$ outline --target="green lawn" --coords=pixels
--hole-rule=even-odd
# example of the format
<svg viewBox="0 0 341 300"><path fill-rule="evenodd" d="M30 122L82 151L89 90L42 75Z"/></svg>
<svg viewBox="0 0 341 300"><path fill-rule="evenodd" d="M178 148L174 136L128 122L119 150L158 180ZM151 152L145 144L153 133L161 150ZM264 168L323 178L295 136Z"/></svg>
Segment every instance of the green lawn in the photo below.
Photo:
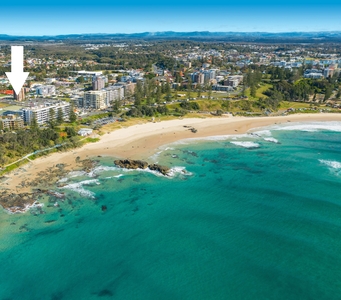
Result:
<svg viewBox="0 0 341 300"><path fill-rule="evenodd" d="M261 97L265 97L267 96L263 94L264 92L273 87L271 84L263 84L260 86L261 87L257 89L256 93L256 97L260 98Z"/></svg>
<svg viewBox="0 0 341 300"><path fill-rule="evenodd" d="M262 93L264 93L266 91L271 88L274 85L266 83L262 83L258 89L256 91L256 97L251 97L250 92L250 88L247 88L245 92L245 95L251 100L257 100L262 97L268 97Z"/></svg>
<svg viewBox="0 0 341 300"><path fill-rule="evenodd" d="M301 108L308 108L310 107L310 103L293 102L286 101L282 101L280 104L280 108L279 109L285 109L294 108L296 109ZM314 104L313 106L315 106Z"/></svg>

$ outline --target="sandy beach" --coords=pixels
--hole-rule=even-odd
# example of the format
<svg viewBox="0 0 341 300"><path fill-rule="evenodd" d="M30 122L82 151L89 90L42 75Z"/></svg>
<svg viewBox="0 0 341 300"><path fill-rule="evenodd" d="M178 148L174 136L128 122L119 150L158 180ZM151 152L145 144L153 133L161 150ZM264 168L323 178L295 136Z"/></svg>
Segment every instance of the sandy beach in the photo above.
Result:
<svg viewBox="0 0 341 300"><path fill-rule="evenodd" d="M116 130L101 136L100 141L92 144L88 144L80 148L65 152L55 153L49 155L35 160L27 164L22 167L25 171L18 169L7 175L8 180L1 184L1 188L10 189L17 192L28 192L29 188L18 187L21 182L28 179L32 180L37 176L39 172L44 171L48 168L60 163L67 164L67 169L72 171L76 166L76 158L83 159L99 156L110 156L117 158L146 159L158 151L159 147L182 139L204 137L220 135L229 135L246 133L249 129L290 122L334 121L341 121L341 114L295 114L295 115L272 117L239 117L225 116L213 118L187 118L158 122L154 123L150 122ZM187 126L194 127L198 131L195 133L191 132Z"/></svg>

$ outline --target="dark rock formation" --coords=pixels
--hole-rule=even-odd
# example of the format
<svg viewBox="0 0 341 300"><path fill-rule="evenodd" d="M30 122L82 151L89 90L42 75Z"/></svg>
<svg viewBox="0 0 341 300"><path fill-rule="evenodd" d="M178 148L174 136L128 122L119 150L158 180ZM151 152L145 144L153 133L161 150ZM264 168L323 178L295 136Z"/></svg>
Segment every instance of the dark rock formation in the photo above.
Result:
<svg viewBox="0 0 341 300"><path fill-rule="evenodd" d="M39 204L38 203L37 201L39 197L43 192L44 191L36 191L32 193L20 193L16 194L11 192L12 191L3 191L0 196L0 206L1 206L8 211L14 213L20 212L24 212L26 211L28 206L32 205L35 203Z"/></svg>
<svg viewBox="0 0 341 300"><path fill-rule="evenodd" d="M168 167L156 164L152 164L148 166L150 170L158 171L159 172L165 176L169 176L168 175L170 169Z"/></svg>
<svg viewBox="0 0 341 300"><path fill-rule="evenodd" d="M145 169L148 167L148 163L144 161L138 160L134 160L127 159L123 160L115 160L114 163L118 166L122 168L131 169Z"/></svg>
<svg viewBox="0 0 341 300"><path fill-rule="evenodd" d="M131 169L146 169L147 167L151 170L157 171L158 172L166 176L168 175L170 169L168 167L156 164L152 164L148 165L148 162L143 161L139 160L134 160L126 159L124 160L116 160L114 161L115 165L116 165L122 168Z"/></svg>

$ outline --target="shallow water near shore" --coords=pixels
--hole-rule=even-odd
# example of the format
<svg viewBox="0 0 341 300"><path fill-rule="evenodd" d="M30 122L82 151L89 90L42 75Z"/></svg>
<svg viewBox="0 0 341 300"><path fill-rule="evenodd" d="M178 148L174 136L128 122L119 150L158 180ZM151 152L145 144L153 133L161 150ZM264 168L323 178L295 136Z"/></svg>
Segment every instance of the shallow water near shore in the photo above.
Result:
<svg viewBox="0 0 341 300"><path fill-rule="evenodd" d="M62 186L55 191L67 193L64 201L52 198L44 203L43 214L38 211L17 215L0 214L0 299L231 299L340 299L341 283L340 271L341 267L341 191L341 123L333 122L326 126L294 124L255 130L250 134L227 138L219 137L180 142L162 147L149 161L169 165L172 169L172 176L167 178L152 172L124 170L114 167L113 158L102 157L100 164L90 173L72 173L62 181Z"/></svg>

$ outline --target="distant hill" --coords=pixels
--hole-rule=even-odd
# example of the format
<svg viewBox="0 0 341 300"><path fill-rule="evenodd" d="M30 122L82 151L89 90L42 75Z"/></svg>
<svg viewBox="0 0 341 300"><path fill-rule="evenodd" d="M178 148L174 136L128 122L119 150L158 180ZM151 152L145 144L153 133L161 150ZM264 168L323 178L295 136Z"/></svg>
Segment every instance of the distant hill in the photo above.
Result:
<svg viewBox="0 0 341 300"><path fill-rule="evenodd" d="M341 42L341 31L315 32L288 32L280 33L258 32L212 32L206 31L184 32L164 31L166 32L147 32L127 34L122 33L108 34L103 33L93 34L72 34L49 36L12 36L4 34L0 34L0 41L39 41L60 40L58 41L69 40L87 41L96 40L127 40L140 39L144 40L159 39L175 39L210 40L238 41L253 42L304 42L308 43L317 42Z"/></svg>

